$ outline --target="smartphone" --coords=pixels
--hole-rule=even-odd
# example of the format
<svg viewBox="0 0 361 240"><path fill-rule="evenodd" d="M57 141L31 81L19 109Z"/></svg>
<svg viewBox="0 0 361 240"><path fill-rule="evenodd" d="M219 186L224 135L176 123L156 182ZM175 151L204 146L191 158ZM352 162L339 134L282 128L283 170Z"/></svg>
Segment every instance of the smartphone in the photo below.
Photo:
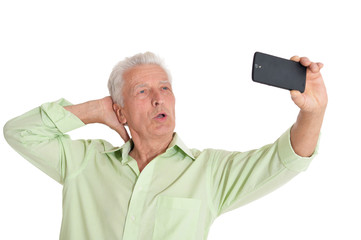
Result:
<svg viewBox="0 0 361 240"><path fill-rule="evenodd" d="M306 81L306 67L302 66L300 63L259 52L255 52L253 60L252 75L252 80L259 83L266 84L272 86L290 90L297 90L303 93L305 89Z"/></svg>

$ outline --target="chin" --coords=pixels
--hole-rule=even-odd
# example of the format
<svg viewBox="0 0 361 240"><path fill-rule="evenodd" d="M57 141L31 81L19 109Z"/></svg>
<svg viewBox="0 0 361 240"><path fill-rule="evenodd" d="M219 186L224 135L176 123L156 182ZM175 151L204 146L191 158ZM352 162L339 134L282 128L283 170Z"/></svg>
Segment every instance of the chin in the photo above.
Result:
<svg viewBox="0 0 361 240"><path fill-rule="evenodd" d="M159 128L155 130L154 131L154 135L158 136L162 136L173 135L174 129L174 127L164 127L164 126Z"/></svg>

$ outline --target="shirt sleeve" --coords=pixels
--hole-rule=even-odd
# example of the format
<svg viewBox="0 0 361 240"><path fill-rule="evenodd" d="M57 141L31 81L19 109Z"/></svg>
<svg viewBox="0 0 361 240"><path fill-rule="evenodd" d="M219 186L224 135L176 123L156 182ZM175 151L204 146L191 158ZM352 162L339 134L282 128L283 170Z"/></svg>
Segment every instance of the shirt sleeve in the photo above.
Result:
<svg viewBox="0 0 361 240"><path fill-rule="evenodd" d="M209 189L214 208L217 216L246 204L263 196L281 186L301 172L307 169L308 166L317 153L318 149L318 143L315 151L311 157L301 157L296 154L293 149L290 142L290 127L279 139L272 144L267 145L259 149L246 152L232 152L220 150L212 150L210 164L208 165Z"/></svg>
<svg viewBox="0 0 361 240"><path fill-rule="evenodd" d="M37 167L59 183L63 183L66 177L76 173L80 169L84 162L86 149L88 143L84 140L80 140L72 141L69 136L64 133L85 125L82 121L69 111L65 110L63 106L71 105L71 103L63 99L57 101L46 103L29 111L22 115L8 121L3 128L4 136L10 146L31 163Z"/></svg>

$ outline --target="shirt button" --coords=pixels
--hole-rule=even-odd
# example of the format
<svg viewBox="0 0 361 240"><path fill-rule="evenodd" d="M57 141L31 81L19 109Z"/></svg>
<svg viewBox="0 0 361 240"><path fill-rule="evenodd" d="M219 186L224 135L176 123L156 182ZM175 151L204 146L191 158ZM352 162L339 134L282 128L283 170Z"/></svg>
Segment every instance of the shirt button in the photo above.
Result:
<svg viewBox="0 0 361 240"><path fill-rule="evenodd" d="M131 220L134 221L135 221L135 216L131 216Z"/></svg>

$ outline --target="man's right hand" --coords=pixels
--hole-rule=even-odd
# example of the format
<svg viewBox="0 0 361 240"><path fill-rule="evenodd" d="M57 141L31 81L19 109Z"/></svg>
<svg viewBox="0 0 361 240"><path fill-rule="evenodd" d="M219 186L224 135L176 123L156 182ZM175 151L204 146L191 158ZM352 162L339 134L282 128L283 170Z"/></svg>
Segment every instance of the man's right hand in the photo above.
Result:
<svg viewBox="0 0 361 240"><path fill-rule="evenodd" d="M79 104L75 105L65 106L65 109L71 112L79 118L84 124L97 123L101 123L106 125L117 132L126 143L130 138L123 124L120 123L113 109L113 103L112 98L109 96L101 99L94 100Z"/></svg>
<svg viewBox="0 0 361 240"><path fill-rule="evenodd" d="M126 143L130 138L128 133L123 124L119 122L119 121L113 109L113 102L111 96L106 97L98 100L102 110L101 109L102 114L101 115L102 123L108 126L117 132L122 138Z"/></svg>

